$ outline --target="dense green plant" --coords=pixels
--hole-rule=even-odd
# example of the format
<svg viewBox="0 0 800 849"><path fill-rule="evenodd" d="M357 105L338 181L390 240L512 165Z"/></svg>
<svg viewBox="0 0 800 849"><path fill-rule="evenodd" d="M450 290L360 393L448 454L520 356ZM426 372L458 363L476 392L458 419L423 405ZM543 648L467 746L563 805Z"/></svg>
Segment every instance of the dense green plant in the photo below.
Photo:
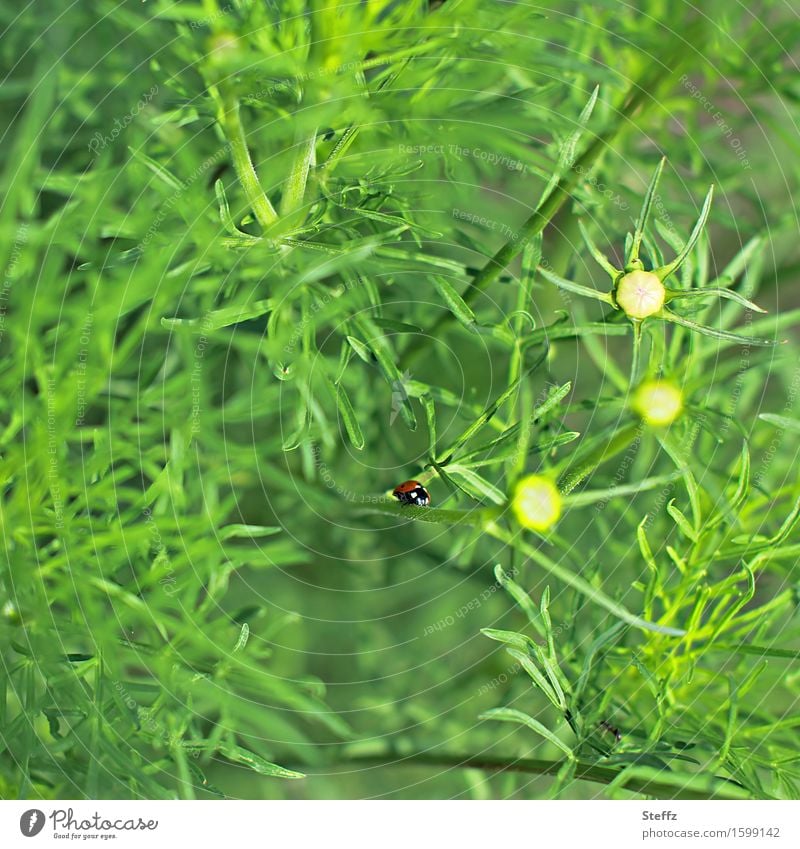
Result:
<svg viewBox="0 0 800 849"><path fill-rule="evenodd" d="M248 0L131 4L96 1L70 5L59 18L3 9L3 158L0 440L2 551L0 565L0 797L631 797L797 798L798 609L800 373L794 195L798 188L797 85L787 53L800 33L789 9L765 1L761 21L722 1L700 13L674 2L527 5L479 0ZM432 507L400 506L388 493L408 477L430 488Z"/></svg>

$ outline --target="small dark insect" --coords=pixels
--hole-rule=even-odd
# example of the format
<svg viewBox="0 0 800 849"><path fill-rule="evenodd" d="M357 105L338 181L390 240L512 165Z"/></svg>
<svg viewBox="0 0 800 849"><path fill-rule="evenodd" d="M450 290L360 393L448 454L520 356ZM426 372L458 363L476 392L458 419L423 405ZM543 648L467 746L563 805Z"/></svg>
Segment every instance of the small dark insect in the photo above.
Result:
<svg viewBox="0 0 800 849"><path fill-rule="evenodd" d="M400 484L393 490L393 494L401 503L419 506L428 506L430 503L430 496L427 490L417 481L413 480L409 480Z"/></svg>
<svg viewBox="0 0 800 849"><path fill-rule="evenodd" d="M613 735L616 741L620 741L622 737L621 733L618 728L614 727L607 720L601 720L598 724L601 729Z"/></svg>

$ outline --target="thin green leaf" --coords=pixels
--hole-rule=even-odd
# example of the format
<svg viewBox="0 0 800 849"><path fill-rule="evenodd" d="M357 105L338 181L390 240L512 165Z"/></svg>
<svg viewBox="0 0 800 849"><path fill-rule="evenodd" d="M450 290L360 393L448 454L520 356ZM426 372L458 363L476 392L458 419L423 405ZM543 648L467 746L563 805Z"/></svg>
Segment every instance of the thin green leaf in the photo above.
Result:
<svg viewBox="0 0 800 849"><path fill-rule="evenodd" d="M237 237L244 237L247 235L240 232L232 218L223 182L221 179L216 179L214 186L215 193L218 203L220 220L226 232Z"/></svg>
<svg viewBox="0 0 800 849"><path fill-rule="evenodd" d="M480 715L478 719L504 721L524 725L539 734L563 752L571 760L576 760L575 755L571 747L541 723L521 711L509 708L502 707L489 710Z"/></svg>
<svg viewBox="0 0 800 849"><path fill-rule="evenodd" d="M234 538L245 538L250 539L261 538L275 535L282 532L283 528L279 526L267 526L244 524L232 524L221 527L218 535L220 540L224 540Z"/></svg>
<svg viewBox="0 0 800 849"><path fill-rule="evenodd" d="M458 464L448 464L447 469L448 473L452 476L460 479L464 483L469 494L478 499L487 498L494 503L500 505L505 504L506 500L505 494L497 487L471 469Z"/></svg>
<svg viewBox="0 0 800 849"><path fill-rule="evenodd" d="M622 620L640 629L675 636L683 636L685 631L647 621L633 614L623 606L586 580L550 558L539 549L525 542L519 533L513 534L499 527L496 523L490 522L485 527L488 534L515 548L538 564L548 572L587 597L588 599L609 611Z"/></svg>
<svg viewBox="0 0 800 849"><path fill-rule="evenodd" d="M135 149L129 146L128 149L134 158L145 166L149 170L163 183L174 192L182 192L185 187L182 181L154 159L143 152Z"/></svg>
<svg viewBox="0 0 800 849"><path fill-rule="evenodd" d="M335 397L339 413L345 426L345 429L351 443L356 450L363 450L365 443L365 439L362 431L354 408L345 389L341 383L334 385L332 381L328 381L331 390Z"/></svg>
<svg viewBox="0 0 800 849"><path fill-rule="evenodd" d="M348 336L345 338L357 355L366 363L372 365L374 362L374 358L369 347L360 340L352 336Z"/></svg>
<svg viewBox="0 0 800 849"><path fill-rule="evenodd" d="M355 318L355 323L368 339L367 345L374 355L379 368L392 391L392 400L398 403L400 416L411 431L416 430L417 426L416 417L406 392L400 391L404 384L404 377L401 373L395 361L394 353L387 339L373 323L364 315Z"/></svg>
<svg viewBox="0 0 800 849"><path fill-rule="evenodd" d="M639 254L646 225L650 214L654 196L666 162L666 157L662 157L652 177L643 201L642 209L636 223L631 245L630 252L627 256L627 264L629 265L639 259Z"/></svg>
<svg viewBox="0 0 800 849"><path fill-rule="evenodd" d="M666 302L678 299L685 299L700 298L708 296L714 296L734 301L750 310L760 313L766 313L766 311L737 292L726 288L715 288L708 287L699 289L667 289Z"/></svg>
<svg viewBox="0 0 800 849"><path fill-rule="evenodd" d="M758 418L773 425L780 429L795 432L800 432L800 422L799 420L780 415L768 413L761 413Z"/></svg>
<svg viewBox="0 0 800 849"><path fill-rule="evenodd" d="M439 453L437 461L440 465L445 465L461 447L465 444L491 420L506 401L516 390L521 378L516 381L493 402L485 408L481 414L452 442L448 449Z"/></svg>
<svg viewBox="0 0 800 849"><path fill-rule="evenodd" d="M699 533L695 530L690 522L683 512L675 505L674 498L667 504L667 511L676 523L683 534L693 542L697 542L699 538Z"/></svg>
<svg viewBox="0 0 800 849"><path fill-rule="evenodd" d="M495 578L503 589L510 595L523 611L531 624L543 638L546 637L546 631L540 612L527 592L520 587L505 571L499 563L494 568ZM492 636L493 640L497 638Z"/></svg>
<svg viewBox="0 0 800 849"><path fill-rule="evenodd" d="M539 273L547 280L560 288L582 296L601 301L613 307L614 304L610 294L567 280L552 272L540 265L538 269Z"/></svg>
<svg viewBox="0 0 800 849"><path fill-rule="evenodd" d="M666 309L662 309L657 315L676 324L712 338L735 342L747 346L772 347L779 343L774 341L739 335L731 332L701 325Z"/></svg>
<svg viewBox="0 0 800 849"><path fill-rule="evenodd" d="M578 223L580 232L585 243L591 254L595 260L609 275L614 282L621 273L621 270L616 268L604 254L600 250L590 235L581 218Z"/></svg>
<svg viewBox="0 0 800 849"><path fill-rule="evenodd" d="M655 273L663 280L674 272L680 267L687 257L697 241L707 221L713 198L714 188L713 184L709 189L705 199L698 219L686 243L673 261L665 266L655 270Z"/></svg>
<svg viewBox="0 0 800 849"><path fill-rule="evenodd" d="M218 752L232 762L242 764L261 775L289 779L298 779L305 778L304 774L286 768L267 761L254 753L237 745L220 742Z"/></svg>
<svg viewBox="0 0 800 849"><path fill-rule="evenodd" d="M569 136L560 148L557 162L549 180L537 204L538 209L553 192L567 171L575 165L577 146L580 140L597 101L599 93L599 86L595 86L588 101L582 110L577 120L577 128Z"/></svg>
<svg viewBox="0 0 800 849"><path fill-rule="evenodd" d="M248 641L250 632L249 625L243 622L239 636L233 650L234 654L244 650Z"/></svg>
<svg viewBox="0 0 800 849"><path fill-rule="evenodd" d="M474 331L477 324L477 320L475 314L452 285L443 277L436 275L430 275L431 281L452 314L456 317L459 322L470 330Z"/></svg>

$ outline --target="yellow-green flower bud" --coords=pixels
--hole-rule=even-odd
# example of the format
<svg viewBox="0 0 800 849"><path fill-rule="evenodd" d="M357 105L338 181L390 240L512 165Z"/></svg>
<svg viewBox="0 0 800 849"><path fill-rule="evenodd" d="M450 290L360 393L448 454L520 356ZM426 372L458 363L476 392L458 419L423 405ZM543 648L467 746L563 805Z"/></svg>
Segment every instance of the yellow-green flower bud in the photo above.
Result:
<svg viewBox="0 0 800 849"><path fill-rule="evenodd" d="M519 524L526 528L541 532L546 531L556 523L561 516L562 508L562 498L555 484L548 478L538 475L529 475L519 481L515 487L511 503L512 510Z"/></svg>
<svg viewBox="0 0 800 849"><path fill-rule="evenodd" d="M634 394L632 401L632 407L646 424L657 427L661 427L669 425L677 419L683 410L683 397L680 389L671 382L663 380L649 380L640 385Z"/></svg>
<svg viewBox="0 0 800 849"><path fill-rule="evenodd" d="M619 280L616 287L615 296L617 304L630 318L642 320L658 312L664 304L666 292L665 288L659 277L653 272L636 270L623 275Z"/></svg>

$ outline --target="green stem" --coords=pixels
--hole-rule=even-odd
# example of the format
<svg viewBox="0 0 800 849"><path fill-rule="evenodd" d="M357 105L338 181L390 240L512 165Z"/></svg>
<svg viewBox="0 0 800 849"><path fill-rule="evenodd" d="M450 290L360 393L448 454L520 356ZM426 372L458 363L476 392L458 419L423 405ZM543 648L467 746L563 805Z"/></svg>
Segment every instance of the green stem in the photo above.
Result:
<svg viewBox="0 0 800 849"><path fill-rule="evenodd" d="M185 747L181 745L180 741L176 741L170 747L171 753L175 759L178 767L178 786L181 799L186 800L193 800L197 797L194 791L194 782L188 766Z"/></svg>
<svg viewBox="0 0 800 849"><path fill-rule="evenodd" d="M405 519L448 525L465 525L480 526L497 518L502 511L500 507L479 508L471 510L459 510L401 504L395 501L377 499L373 502L359 506L359 513L379 513Z"/></svg>
<svg viewBox="0 0 800 849"><path fill-rule="evenodd" d="M506 760L468 755L413 753L402 757L387 755L357 756L345 759L344 764L359 764L379 766L396 766L405 767L422 766L477 770L494 773L512 772L541 775L558 775L565 762L528 759ZM683 788L642 777L633 776L619 781L617 786L626 790L654 797L674 799L746 799L751 797L738 783L720 777L710 777L708 791ZM625 770L578 762L574 776L577 779L608 785L622 777Z"/></svg>
<svg viewBox="0 0 800 849"><path fill-rule="evenodd" d="M217 95L219 109L218 118L229 144L235 171L256 219L265 232L278 220L277 214L261 185L248 150L246 135L241 120L239 100L228 91Z"/></svg>
<svg viewBox="0 0 800 849"><path fill-rule="evenodd" d="M637 386L640 369L642 340L642 326L641 321L633 320L633 342L632 359L630 379L630 386L631 390Z"/></svg>

